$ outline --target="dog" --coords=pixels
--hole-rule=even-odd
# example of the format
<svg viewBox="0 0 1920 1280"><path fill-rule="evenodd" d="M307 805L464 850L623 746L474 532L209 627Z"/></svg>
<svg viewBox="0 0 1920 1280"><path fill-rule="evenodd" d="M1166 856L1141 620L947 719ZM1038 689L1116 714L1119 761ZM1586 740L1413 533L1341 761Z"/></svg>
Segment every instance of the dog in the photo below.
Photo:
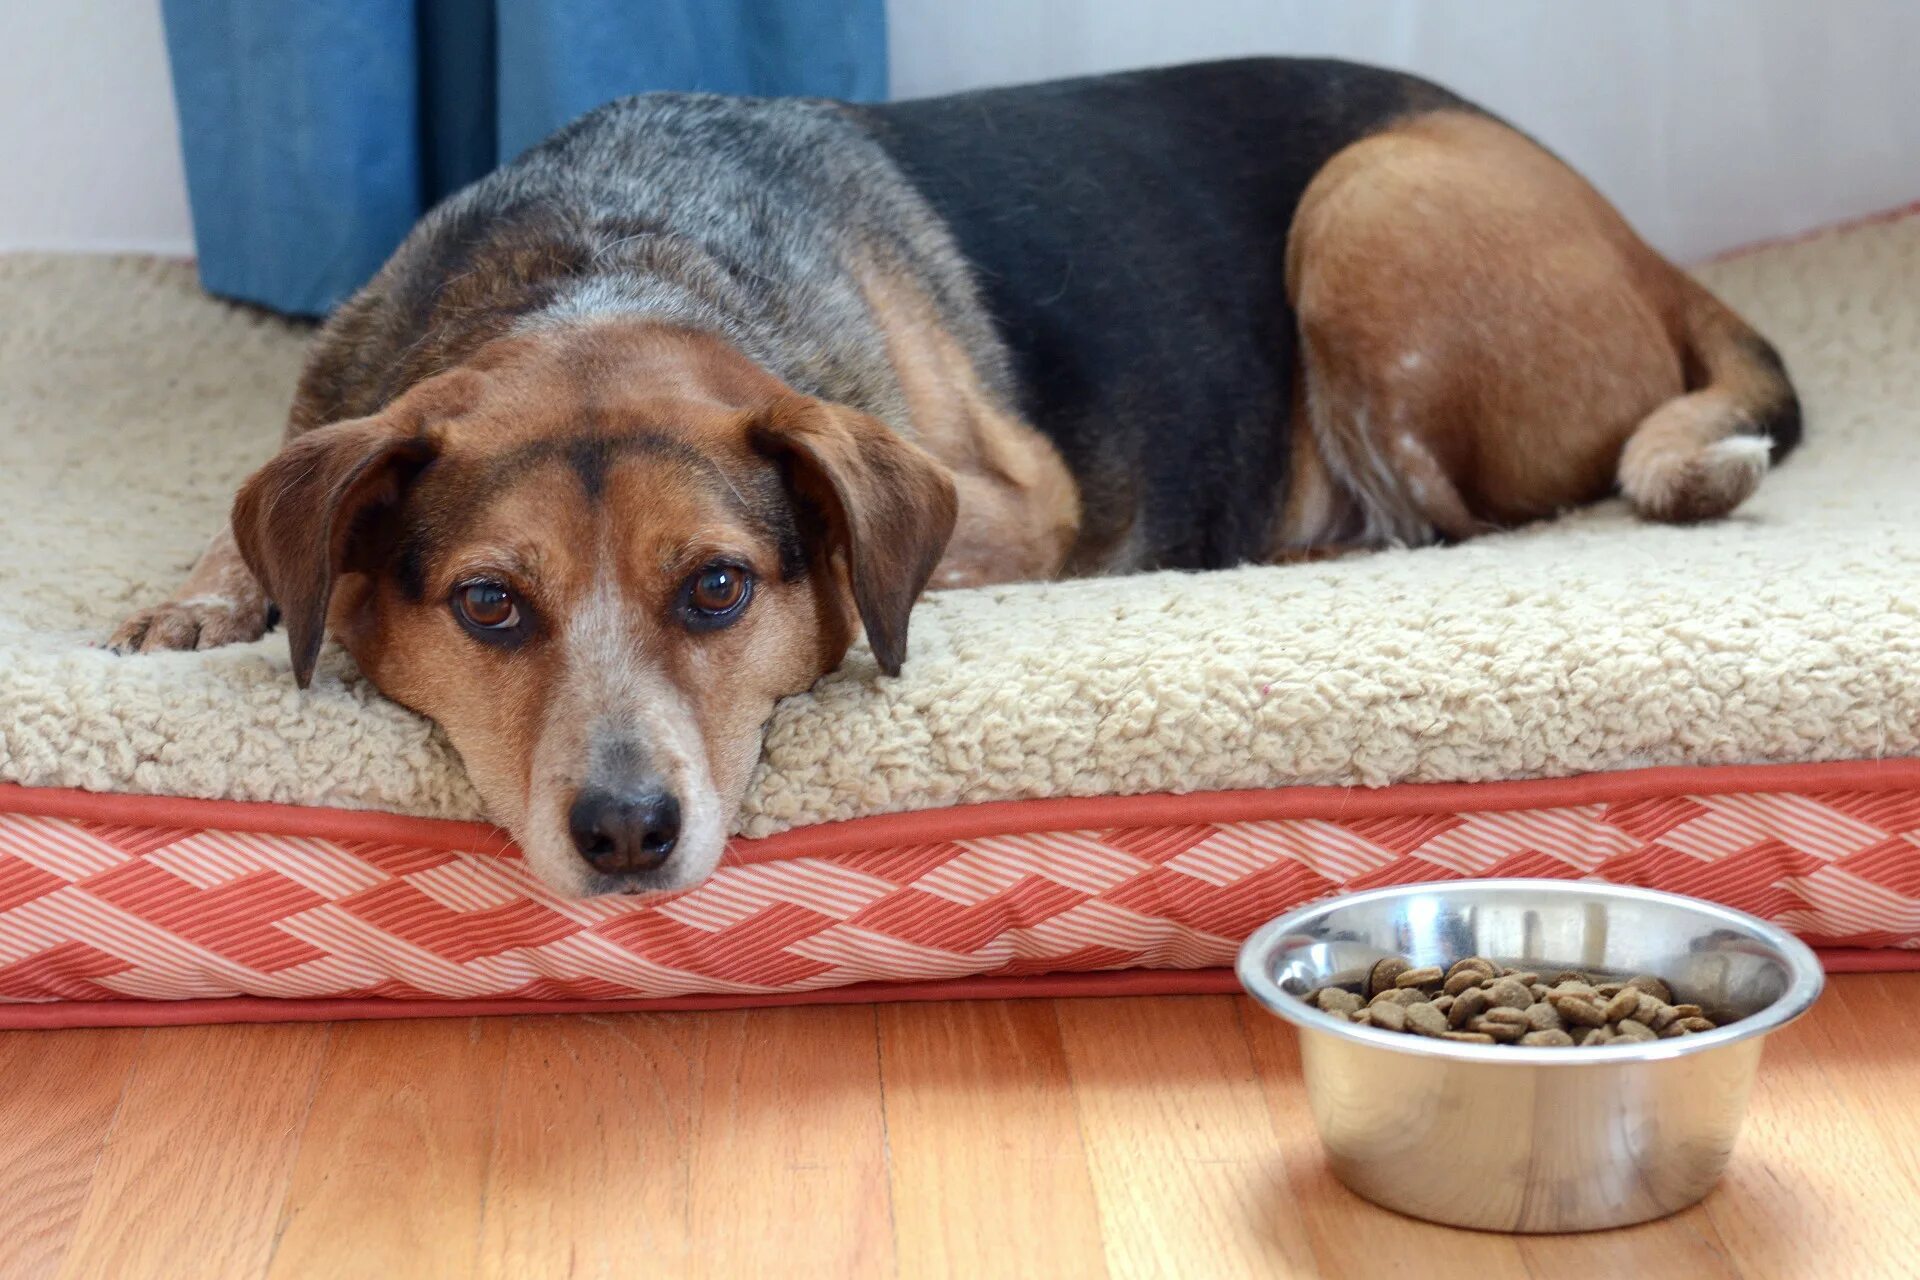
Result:
<svg viewBox="0 0 1920 1280"><path fill-rule="evenodd" d="M202 648L258 637L278 610L303 687L330 632L382 692L441 725L488 806L547 885L571 895L684 890L716 867L774 705L837 668L862 629L881 673L902 671L911 608L923 589L1169 568L1199 569L1460 540L1620 493L1645 518L1686 523L1729 513L1801 436L1800 406L1779 356L1744 322L1644 243L1594 189L1539 144L1442 88L1404 74L1332 61L1261 59L1166 68L882 105L650 93L599 108L428 213L380 272L320 330L295 393L283 448L239 490L230 518L171 601L130 617L111 641L121 651Z"/></svg>

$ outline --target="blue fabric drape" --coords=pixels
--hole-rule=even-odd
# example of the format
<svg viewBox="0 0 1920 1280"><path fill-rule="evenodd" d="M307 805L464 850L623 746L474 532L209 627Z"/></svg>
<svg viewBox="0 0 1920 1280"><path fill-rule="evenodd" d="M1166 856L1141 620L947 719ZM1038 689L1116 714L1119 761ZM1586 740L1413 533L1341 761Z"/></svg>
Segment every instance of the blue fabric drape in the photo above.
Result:
<svg viewBox="0 0 1920 1280"><path fill-rule="evenodd" d="M587 109L624 94L661 89L876 100L886 92L884 0L162 0L203 285L212 292L297 314L327 313L370 276L426 208Z"/></svg>

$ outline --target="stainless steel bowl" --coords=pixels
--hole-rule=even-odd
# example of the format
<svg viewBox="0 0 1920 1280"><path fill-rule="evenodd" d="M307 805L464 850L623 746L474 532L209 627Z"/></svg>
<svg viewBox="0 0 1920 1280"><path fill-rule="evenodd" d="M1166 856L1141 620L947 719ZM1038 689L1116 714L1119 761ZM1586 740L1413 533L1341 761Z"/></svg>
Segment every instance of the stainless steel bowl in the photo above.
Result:
<svg viewBox="0 0 1920 1280"><path fill-rule="evenodd" d="M1596 883L1489 880L1401 886L1319 901L1256 930L1238 954L1238 979L1263 1006L1297 1026L1308 1097L1334 1173L1360 1196L1409 1215L1453 1225L1511 1232L1579 1231L1626 1225L1674 1212L1703 1198L1720 1176L1734 1145L1765 1036L1807 1011L1825 984L1817 957L1789 934L1744 913L1675 895ZM1298 999L1320 985L1357 981L1384 955L1405 955L1416 965L1445 964L1473 954L1550 971L1566 968L1662 976L1681 999L1733 1023L1709 1032L1629 1046L1530 1048L1465 1044L1344 1024Z"/></svg>

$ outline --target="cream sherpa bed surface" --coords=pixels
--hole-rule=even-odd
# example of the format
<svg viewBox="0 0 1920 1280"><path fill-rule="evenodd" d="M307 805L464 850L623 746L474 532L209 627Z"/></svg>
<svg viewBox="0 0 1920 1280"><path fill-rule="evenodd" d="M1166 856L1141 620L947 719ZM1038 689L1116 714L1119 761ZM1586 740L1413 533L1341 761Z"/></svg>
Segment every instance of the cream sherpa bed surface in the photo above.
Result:
<svg viewBox="0 0 1920 1280"><path fill-rule="evenodd" d="M1733 520L1701 528L1648 527L1615 503L1460 547L1389 552L1323 564L1034 585L930 595L915 612L905 676L883 680L865 655L777 712L740 823L748 836L857 816L998 800L1328 784L1489 781L1677 764L1826 761L1908 755L1920 748L1920 218L1909 217L1742 255L1700 273L1781 346L1806 400L1808 440ZM482 816L454 752L427 724L385 701L332 650L310 693L295 690L282 635L214 652L130 659L93 648L123 613L170 590L219 522L239 480L274 449L306 332L200 295L187 264L152 260L0 257L0 521L0 780L35 786L371 809L447 819Z"/></svg>

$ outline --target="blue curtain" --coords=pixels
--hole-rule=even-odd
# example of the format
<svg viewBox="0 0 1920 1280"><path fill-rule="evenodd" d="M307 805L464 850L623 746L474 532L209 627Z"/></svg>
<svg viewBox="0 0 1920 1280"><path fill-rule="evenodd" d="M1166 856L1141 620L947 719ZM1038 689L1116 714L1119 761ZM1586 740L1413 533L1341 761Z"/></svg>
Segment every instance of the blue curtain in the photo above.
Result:
<svg viewBox="0 0 1920 1280"><path fill-rule="evenodd" d="M324 315L366 281L427 207L594 105L652 88L876 100L886 92L884 0L162 0L202 281L214 293L297 314Z"/></svg>

